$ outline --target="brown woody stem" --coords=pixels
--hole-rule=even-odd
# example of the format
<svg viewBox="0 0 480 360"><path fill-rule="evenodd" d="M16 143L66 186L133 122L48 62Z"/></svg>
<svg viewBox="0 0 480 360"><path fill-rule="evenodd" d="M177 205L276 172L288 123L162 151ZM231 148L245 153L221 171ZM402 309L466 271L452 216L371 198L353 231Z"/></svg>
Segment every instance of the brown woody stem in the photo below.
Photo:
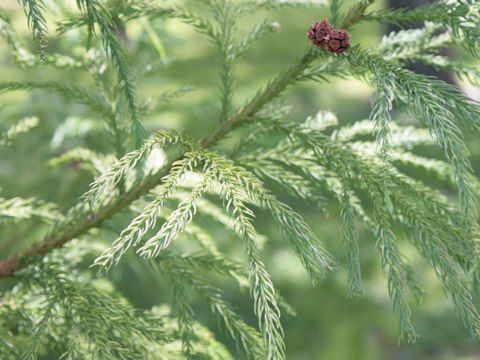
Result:
<svg viewBox="0 0 480 360"><path fill-rule="evenodd" d="M0 279L11 276L17 271L25 267L28 263L28 258L34 255L42 255L50 252L54 249L60 247L68 241L78 237L85 233L89 230L100 226L103 222L111 217L123 208L146 193L158 184L163 176L167 174L169 167L166 167L155 174L144 178L139 184L133 187L128 191L113 200L101 209L93 213L89 212L85 212L81 221L74 223L66 223L55 235L44 238L43 241L35 245L26 251L14 255L4 262L0 263Z"/></svg>
<svg viewBox="0 0 480 360"><path fill-rule="evenodd" d="M126 192L120 195L95 213L85 212L81 221L74 223L65 223L55 235L48 236L41 242L35 245L26 251L15 254L5 261L0 263L0 279L9 277L28 265L28 259L35 255L45 255L54 249L62 246L67 242L84 234L90 229L98 227L105 221L159 184L164 175L168 173L170 166L166 166L154 174L145 178ZM239 127L277 96L290 84L296 81L301 74L313 61L316 57L316 49L312 48L308 51L291 67L277 77L264 89L259 92L256 97L249 101L234 114L225 119L214 131L201 142L203 148L210 148L231 131ZM355 8L345 20L341 27L348 27L360 20L366 7L362 5Z"/></svg>

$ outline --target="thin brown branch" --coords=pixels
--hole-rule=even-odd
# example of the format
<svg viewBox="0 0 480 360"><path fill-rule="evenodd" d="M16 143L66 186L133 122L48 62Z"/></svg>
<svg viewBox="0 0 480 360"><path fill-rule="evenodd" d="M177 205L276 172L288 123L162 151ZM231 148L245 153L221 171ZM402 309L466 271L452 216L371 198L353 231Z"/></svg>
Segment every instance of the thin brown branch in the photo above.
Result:
<svg viewBox="0 0 480 360"><path fill-rule="evenodd" d="M27 250L16 254L0 264L0 279L10 277L20 270L27 266L31 257L37 255L44 255L62 246L67 242L84 234L90 229L98 227L105 221L159 184L162 178L171 168L167 166L156 173L145 178L127 192L120 195L105 206L94 213L87 211L81 216L82 220L73 224L67 222L54 236L48 236L39 243ZM203 148L210 148L231 131L242 125L259 111L269 102L275 98L291 84L297 80L302 73L316 58L317 49L311 48L291 67L282 73L272 81L251 100L242 107L233 115L224 120L214 131L201 142ZM344 21L340 27L347 28L360 20L368 4L363 4L354 8L351 13Z"/></svg>
<svg viewBox="0 0 480 360"><path fill-rule="evenodd" d="M212 146L222 138L229 132L237 128L252 116L262 109L265 104L272 100L290 84L296 80L299 76L311 63L316 57L316 49L312 48L292 67L281 74L276 78L263 90L233 115L223 121L213 132L210 136L206 137L202 143L202 147L207 148Z"/></svg>
<svg viewBox="0 0 480 360"><path fill-rule="evenodd" d="M36 255L43 255L50 252L54 249L62 246L67 242L84 234L89 230L100 226L103 222L111 217L122 209L157 185L158 185L162 177L168 173L169 167L167 166L151 176L145 177L142 181L127 192L114 199L107 205L94 213L86 211L79 222L73 223L65 222L65 227L52 236L48 236L39 243L27 250L14 255L4 262L0 263L0 279L12 276L16 272L26 266L30 257Z"/></svg>

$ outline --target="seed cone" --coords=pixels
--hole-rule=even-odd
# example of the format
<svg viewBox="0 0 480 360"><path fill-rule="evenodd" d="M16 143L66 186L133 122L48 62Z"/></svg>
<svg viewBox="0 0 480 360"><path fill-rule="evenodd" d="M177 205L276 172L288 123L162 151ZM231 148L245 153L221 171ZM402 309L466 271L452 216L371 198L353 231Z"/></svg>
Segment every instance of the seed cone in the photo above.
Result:
<svg viewBox="0 0 480 360"><path fill-rule="evenodd" d="M351 44L349 40L350 36L348 34L347 30L341 29L335 30L333 26L329 24L327 20L322 20L311 25L308 31L307 36L312 42L314 45L318 46L327 51L339 54L347 51Z"/></svg>
<svg viewBox="0 0 480 360"><path fill-rule="evenodd" d="M351 45L349 41L350 37L347 31L343 29L333 30L330 34L328 39L326 42L326 50L332 52L339 54L345 52Z"/></svg>
<svg viewBox="0 0 480 360"><path fill-rule="evenodd" d="M327 20L322 20L311 25L307 34L307 37L312 41L314 45L323 47L328 39L328 37L333 29L333 26L329 24Z"/></svg>

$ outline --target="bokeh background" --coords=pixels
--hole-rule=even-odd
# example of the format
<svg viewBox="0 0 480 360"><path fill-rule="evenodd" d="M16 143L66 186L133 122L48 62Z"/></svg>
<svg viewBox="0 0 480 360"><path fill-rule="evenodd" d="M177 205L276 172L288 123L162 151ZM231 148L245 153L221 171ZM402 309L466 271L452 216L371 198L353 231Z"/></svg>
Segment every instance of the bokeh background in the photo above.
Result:
<svg viewBox="0 0 480 360"><path fill-rule="evenodd" d="M314 287L287 242L277 231L268 215L260 212L255 220L258 230L269 237L262 251L262 257L282 294L296 311L297 316L283 316L288 359L342 360L349 359L362 360L407 359L469 360L480 359L480 344L470 340L455 312L451 301L445 298L441 286L432 272L405 241L401 243L402 249L418 272L428 291L427 299L420 304L411 298L415 324L420 337L416 344L399 343L391 304L374 240L361 230L360 249L363 280L367 296L362 299L346 300L348 285L338 207L334 201L329 202L325 211L309 207L281 193L280 197L302 213L326 246L343 265L335 272L328 274L324 282ZM103 126L96 115L85 107L56 94L38 90L31 92L12 92L0 95L0 128L4 129L25 116L37 116L40 120L39 125L0 151L0 197L34 197L59 204L62 211L68 210L87 189L92 177L75 163L58 169L49 165L49 160L74 146L85 146L101 152L112 151L112 146L106 139ZM218 122L219 103L218 98L219 69L214 46L202 35L180 21L160 17L149 21L134 21L126 25L126 43L131 62L137 72L138 99L146 99L185 85L191 85L194 89L179 98L162 104L155 112L144 119L148 131L172 127L185 130L197 139L207 135ZM282 11L264 11L240 20L239 32L265 17L280 24L280 30L268 36L248 51L238 66L234 102L238 107L270 78L287 66L310 45L305 35L310 23L329 17L328 7L312 6L301 9ZM371 89L361 81L332 78L330 83L302 82L291 87L283 94L283 101L291 106L290 119L300 121L320 110L328 110L336 113L340 126L368 118ZM133 254L107 275L136 307L145 308L171 301L168 283L147 269ZM0 81L67 81L88 86L92 85L88 72L81 70L58 70L49 66L21 67L15 65L5 41L0 37ZM0 226L0 261L41 239L47 227L36 221ZM62 1L48 1L53 6L48 14L49 36L47 52L71 54L85 46L85 37L75 30L60 37L55 34L55 22L58 18ZM248 291L241 291L230 281L215 279L230 300L250 324L256 324ZM0 9L8 13L15 28L32 52L36 51L21 7L16 0L1 0ZM388 27L378 24L360 23L351 30L352 43L373 48L386 32ZM193 298L197 319L212 329L218 337L234 350L234 345L222 331L200 298ZM235 259L241 251L239 240L206 223L224 251ZM473 166L477 174L480 168L480 145L477 138L467 133L466 138L471 151ZM413 171L408 172L455 198L455 191L424 173ZM471 96L479 98L480 89L461 83L453 76L442 74L443 78L456 83ZM441 159L443 154L439 148L417 148L415 152ZM447 51L452 58L471 59L462 49L452 48ZM106 230L94 235L109 242L115 238L115 233ZM414 120L395 113L394 118L402 124L417 124ZM0 291L5 291L12 285L9 281L1 281ZM56 355L47 352L44 359L54 359ZM352 2L345 1L343 8L347 10ZM141 74L152 65L156 70ZM386 2L378 2L375 7L387 6ZM400 1L394 6L406 6ZM197 6L193 0L189 6Z"/></svg>

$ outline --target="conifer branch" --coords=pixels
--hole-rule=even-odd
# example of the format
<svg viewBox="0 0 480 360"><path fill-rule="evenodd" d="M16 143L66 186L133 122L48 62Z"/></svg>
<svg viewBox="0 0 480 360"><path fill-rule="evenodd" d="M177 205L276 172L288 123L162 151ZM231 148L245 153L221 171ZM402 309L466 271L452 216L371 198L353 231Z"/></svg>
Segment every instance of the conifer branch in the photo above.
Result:
<svg viewBox="0 0 480 360"><path fill-rule="evenodd" d="M287 9L293 9L297 8L313 6L317 5L323 5L321 2L320 4L316 1L304 0L280 0L282 1L274 0L249 0L245 1L239 6L238 11L240 14L249 13L261 8L268 9L276 9L280 10Z"/></svg>
<svg viewBox="0 0 480 360"><path fill-rule="evenodd" d="M32 332L39 339L33 339L24 357L29 358L36 358L35 354L44 337L55 335L47 333L50 326L46 322L63 324L61 328L69 324L78 332L94 345L93 355L103 354L108 359L122 358L141 359L151 345L157 343L161 344L173 340L174 336L171 330L165 328L162 320L137 311L124 299L100 287L96 281L87 275L80 275L55 254L49 257L47 262L40 266L42 271L40 276L29 271L24 272L20 276L24 288L19 290L28 294L25 300L37 297L43 300L44 305L41 309L41 322L34 321ZM55 276L47 279L41 278L45 273ZM115 331L105 331L114 327ZM57 341L64 342L63 337ZM53 287L56 291L48 291Z"/></svg>
<svg viewBox="0 0 480 360"><path fill-rule="evenodd" d="M263 90L262 90L250 101L231 116L226 119L201 143L204 148L209 148L215 144L229 132L239 127L253 115L260 111L264 105L278 96L289 84L297 79L316 57L317 51L313 48L306 52L304 56L297 61L295 65L288 69L279 76L270 82L268 86Z"/></svg>
<svg viewBox="0 0 480 360"><path fill-rule="evenodd" d="M207 172L203 174L203 179L200 184L193 189L190 195L181 202L178 207L167 219L157 234L149 239L137 252L144 258L152 258L157 256L164 249L169 246L170 242L174 241L184 229L188 222L192 221L193 217L196 212L196 204L200 198L214 179L214 174L211 170L207 170Z"/></svg>
<svg viewBox="0 0 480 360"><path fill-rule="evenodd" d="M311 183L306 179L293 171L290 171L276 162L275 159L249 159L245 161L242 161L242 165L260 177L270 180L276 183L286 190L289 195L299 197L304 201L313 205L318 206L326 201L324 198L313 189Z"/></svg>
<svg viewBox="0 0 480 360"><path fill-rule="evenodd" d="M132 202L140 197L159 184L160 180L168 173L169 168L161 168L157 173L147 176L138 184L127 192L118 196L100 208L94 210L81 208L81 211L76 213L74 218L69 218L56 224L56 232L49 236L45 237L42 241L25 251L16 254L0 264L0 279L12 276L19 270L27 266L31 260L33 255L44 255L72 240L84 234L91 229L98 227L105 221L117 213Z"/></svg>
<svg viewBox="0 0 480 360"><path fill-rule="evenodd" d="M44 58L44 48L46 47L47 27L46 21L43 15L43 11L45 10L45 4L44 0L22 0L24 12L27 17L28 24L32 31L34 40L38 41L40 57L43 61Z"/></svg>
<svg viewBox="0 0 480 360"><path fill-rule="evenodd" d="M42 89L57 92L65 96L65 97L74 99L78 102L86 105L91 108L91 109L109 117L113 116L111 107L106 102L103 96L99 93L80 86L61 82L54 82L50 81L44 82L32 82L27 81L23 82L18 82L0 83L0 92L11 91L26 90L30 91L36 89Z"/></svg>
<svg viewBox="0 0 480 360"><path fill-rule="evenodd" d="M231 265L223 259L214 259L204 256L175 256L168 251L164 251L157 260L161 269L165 269L168 276L174 281L186 281L200 293L209 305L212 312L217 315L237 344L243 348L246 353L256 359L265 359L265 353L260 334L253 328L244 323L232 308L230 304L225 300L220 292L211 286L189 266L201 263L203 269L206 264L209 269L215 268L230 275ZM234 269L238 269L238 265L234 265Z"/></svg>
<svg viewBox="0 0 480 360"><path fill-rule="evenodd" d="M411 208L404 200L398 197L399 205L408 217L406 222L415 229L415 243L421 252L435 269L439 278L442 282L446 293L451 296L456 307L457 313L470 333L473 338L477 339L480 335L480 316L473 302L472 296L462 277L461 272L455 261L449 253L446 245L442 240L443 236L439 232L432 228L427 227L423 220L418 218L419 212ZM424 214L423 218L428 218L428 214Z"/></svg>
<svg viewBox="0 0 480 360"><path fill-rule="evenodd" d="M136 99L136 94L134 81L132 77L130 66L127 61L127 57L124 49L119 40L115 30L117 27L114 23L111 15L107 9L97 0L77 0L78 7L86 13L88 24L92 32L94 24L98 25L101 35L101 39L107 55L112 61L117 68L118 72L118 82L124 91L127 101L131 117L131 130L137 149L142 144L146 133L141 123L141 120Z"/></svg>
<svg viewBox="0 0 480 360"><path fill-rule="evenodd" d="M107 190L113 187L150 154L155 147L161 148L170 145L180 144L185 147L189 148L192 144L190 139L185 135L180 133L175 130L165 131L159 130L152 135L139 149L126 154L108 169L108 171L103 174L90 185L89 191L82 196L91 203Z"/></svg>
<svg viewBox="0 0 480 360"><path fill-rule="evenodd" d="M400 330L400 338L406 337L410 341L415 341L416 335L410 320L411 314L404 291L406 283L405 276L403 273L404 263L394 240L394 236L389 224L387 215L384 209L390 207L385 202L382 187L368 189L370 194L374 194L373 198L375 217L377 224L377 230L378 246L381 251L382 257L382 265L389 281L389 289ZM275 124L280 131L285 131L287 135L292 139L298 139L312 149L319 161L329 164L337 174L342 184L347 186L347 164L336 155L332 149L328 149L320 145L318 141L314 141L311 133L307 135L307 133L297 125L293 124ZM358 284L359 276L354 269L351 269L352 285ZM351 250L349 256L358 256L352 251L351 245L346 247ZM348 263L355 265L355 260ZM345 219L345 210L343 210L343 216Z"/></svg>
<svg viewBox="0 0 480 360"><path fill-rule="evenodd" d="M414 127L415 126L398 126L396 123L392 122L390 126L392 132L391 145L393 149L412 149L412 147L422 145L426 146L435 145L436 141L431 137L430 133L427 129ZM359 141L352 142L358 137L369 135L375 132L375 123L369 119L356 122L350 126L344 126L339 129L334 131L332 138L334 140L350 143L353 145Z"/></svg>
<svg viewBox="0 0 480 360"><path fill-rule="evenodd" d="M16 197L10 199L0 198L0 223L24 221L23 220L34 218L39 218L47 222L62 221L62 216L58 211L55 204L42 202L34 198L24 199Z"/></svg>
<svg viewBox="0 0 480 360"><path fill-rule="evenodd" d="M253 99L248 102L231 116L227 118L207 137L202 141L202 147L208 148L214 145L228 133L242 125L251 117L261 110L265 105L274 99L292 83L305 77L304 73L312 62L318 57L319 51L315 48L310 48L295 64L283 72L278 76L269 82L266 88L259 91ZM360 20L364 11L365 11L371 0L367 0L367 2L359 4L350 15L346 17L340 27L348 27L354 24Z"/></svg>
<svg viewBox="0 0 480 360"><path fill-rule="evenodd" d="M329 7L331 15L331 23L334 27L338 25L337 24L340 18L340 8L343 2L342 0L330 0L329 3Z"/></svg>
<svg viewBox="0 0 480 360"><path fill-rule="evenodd" d="M379 10L365 14L364 20L373 20L401 25L410 24L416 22L424 22L429 21L451 29L454 36L459 39L461 44L467 48L473 55L478 56L478 48L480 45L480 31L479 29L480 19L473 3L468 1L438 1L411 9L404 8Z"/></svg>
<svg viewBox="0 0 480 360"><path fill-rule="evenodd" d="M480 85L480 70L478 66L470 66L460 62L451 60L445 56L428 54L418 54L410 57L410 60L417 62L421 62L428 65L432 66L435 70L440 71L448 72L456 74L460 79L468 81L474 85Z"/></svg>
<svg viewBox="0 0 480 360"><path fill-rule="evenodd" d="M174 163L172 167L166 176L161 179L161 188L155 200L147 205L140 215L135 218L127 228L123 230L118 239L116 239L110 248L106 250L99 256L95 259L94 264L108 267L115 263L118 263L121 257L129 248L137 246L147 231L155 227L157 218L160 214L161 209L166 199L180 180L187 170L192 170L196 158L186 153L185 158Z"/></svg>
<svg viewBox="0 0 480 360"><path fill-rule="evenodd" d="M111 155L109 156L107 155L103 156L87 148L76 147L71 149L57 157L52 158L49 162L49 165L53 167L59 167L64 166L73 162L80 163L80 167L85 170L95 175L99 175L107 171L109 167L114 161L115 157Z"/></svg>
<svg viewBox="0 0 480 360"><path fill-rule="evenodd" d="M330 11L337 27L348 27L366 18L403 23L436 18L434 25L428 23L421 29L396 32L388 36L376 50L362 51L358 46L339 56L318 47L309 48L294 64L272 80L251 99L235 111L232 104L235 64L248 46L276 28L264 21L241 36L236 37L236 18L258 8L280 8L301 5L296 1L261 1L203 0L212 8L214 21L197 14L192 8L163 9L147 1L103 3L99 0L76 0L83 14L70 16L60 24L60 31L87 24L89 33L98 31L108 58L117 70L117 85L112 91L106 75L95 75L95 81L104 90L100 94L77 86L53 82L2 83L0 90L29 90L38 88L55 91L84 104L108 117L116 137L118 161L107 167L110 159L77 148L56 160L57 165L79 158L89 165L89 171L100 174L80 200L65 216L33 199L2 200L0 220L20 220L38 216L57 221L42 242L0 264L0 279L15 275L21 282L11 293L26 302L34 295L43 301L33 312L18 305L32 339L22 357L34 359L43 343L54 343L67 348L63 356L75 357L77 349L93 349L93 356L140 358L157 348L168 358L197 357L206 351L211 359L228 359L232 356L196 323L189 290L196 290L223 321L231 337L253 358L286 359L280 309L290 310L278 294L260 254L262 239L254 227L255 207L267 212L289 241L315 285L336 263L301 216L267 189L262 181L276 184L295 197L322 209L329 195L338 200L348 268L351 295L362 295L358 226L363 224L376 240L401 337L413 342L416 336L407 299L407 287L418 299L424 295L423 288L400 251L399 240L410 240L434 270L468 330L475 337L480 337L480 319L468 283L480 279L476 197L480 182L473 175L458 118L478 133L480 129L480 106L454 87L403 68L410 61L420 61L452 72L476 82L480 77L477 69L439 55L439 50L455 39L467 42L473 54L478 48L477 30L468 28L479 22L469 1L443 2L413 10L375 11L365 14L372 0L359 0L348 13L340 13L340 1L330 0ZM220 123L207 137L196 142L174 130L157 132L145 141L140 116L155 106L147 103L137 105L132 73L118 35L118 23L142 17L151 18L165 14L181 19L206 35L218 48L221 67ZM147 313L137 313L117 294L99 287L86 271L80 275L75 268L79 263L77 242L71 240L98 226L127 207L137 214L108 249L103 246L93 265L110 268L132 247L172 281L177 325L162 323L157 329ZM370 119L326 134L338 121L330 114L321 112L301 124L285 121L286 107L273 102L289 85L302 80L326 81L328 76L344 77L348 74L365 80L375 88ZM235 279L241 287L248 280L260 332L246 325L216 289L197 273L205 269ZM215 238L195 223L197 210L201 217L208 217L242 240L249 269L220 255ZM461 212L437 191L405 175L394 166L400 163L421 167L458 188ZM19 64L34 66L32 55L24 51L6 18L0 13L0 34L5 37ZM100 73L101 62L93 59L93 52L81 60L55 55L45 58L54 66L88 69ZM390 111L394 102L423 123L426 129L400 128L393 123ZM124 154L124 132L118 121L125 98L137 150ZM430 145L435 142L442 147L450 163L422 158L407 151L418 145ZM168 248L182 233L207 253L175 255ZM246 134L235 150L209 150L234 130L247 124ZM32 0L22 0L34 34L44 17L31 9ZM258 140L275 132L284 138L274 147ZM15 356L8 341L3 341L8 332L0 328L0 350ZM203 197L206 192L223 200L224 208ZM4 143L22 130L20 125L4 135ZM71 252L52 251L71 241ZM72 326L76 329L60 340L59 332ZM162 166L150 162L162 151ZM177 346L176 350L166 350L165 342ZM163 99L183 92L165 92ZM376 131L376 141L364 140ZM0 303L0 320L6 310ZM186 184L173 195L184 179ZM104 335L106 328L117 330ZM403 233L395 234L399 224ZM144 241L149 231L155 234Z"/></svg>
<svg viewBox="0 0 480 360"><path fill-rule="evenodd" d="M370 118L375 122L376 137L377 143L380 149L380 155L382 159L387 161L390 159L391 145L391 131L390 127L391 117L390 113L394 99L394 87L395 89L394 79L389 75L380 70L378 74L373 78L372 85L375 89L371 99L372 106Z"/></svg>
<svg viewBox="0 0 480 360"><path fill-rule="evenodd" d="M6 360L15 359L15 360L20 359L20 355L13 345L7 340L13 338L13 335L3 327L1 327L0 330L0 351L5 358Z"/></svg>
<svg viewBox="0 0 480 360"><path fill-rule="evenodd" d="M400 91L401 95L397 97L408 111L428 127L431 133L436 139L438 143L444 150L446 156L455 168L455 178L458 185L458 195L464 212L468 221L474 221L476 214L475 196L472 187L472 171L468 155L468 150L463 140L463 134L455 122L455 117L459 116L470 126L478 131L479 122L477 117L471 115L476 114L480 115L480 106L460 94L458 89L453 86L438 80L431 80L427 76L416 74L408 70L401 68L378 57L362 52L364 63L356 57L359 53L352 52L347 55L347 59L355 66L362 64L378 77L389 78L391 82L389 92Z"/></svg>
<svg viewBox="0 0 480 360"><path fill-rule="evenodd" d="M211 5L214 11L214 16L218 24L218 29L215 40L218 46L219 56L220 57L219 61L221 65L220 76L221 81L219 89L221 94L221 109L220 118L222 119L226 118L230 111L232 98L232 94L234 79L234 74L236 59L238 53L235 48L234 35L237 29L233 11L234 4L229 0L223 0L218 2L213 1Z"/></svg>
<svg viewBox="0 0 480 360"><path fill-rule="evenodd" d="M25 252L14 255L0 265L0 279L11 276L20 269L26 266L28 258L34 254L45 254L69 241L73 238L85 233L90 229L98 226L107 219L158 184L161 178L169 172L166 168L153 175L146 177L137 187L114 199L106 206L92 213L90 209L83 212L78 216L82 219L72 226L71 224L57 227L58 231L56 235L46 238L40 243L34 246ZM266 89L261 91L257 96L245 105L229 118L224 120L212 133L202 141L202 147L207 148L211 147L232 130L238 127L247 119L261 110L264 105L272 100L290 84L295 81L317 56L315 49L310 49L299 61L271 82ZM92 194L96 194L99 187L105 187L102 183L93 185L86 195L91 198ZM114 177L102 178L110 184L120 181L121 173ZM360 20L362 16L346 19L344 26L351 25ZM125 163L117 163L119 172L126 173ZM104 25L101 29L110 32Z"/></svg>
<svg viewBox="0 0 480 360"><path fill-rule="evenodd" d="M0 35L5 38L16 62L21 65L30 67L37 66L40 60L43 65L52 65L59 69L64 68L79 68L83 69L86 68L84 63L68 56L57 54L43 54L39 60L37 56L30 53L12 27L10 21L6 15L0 9Z"/></svg>
<svg viewBox="0 0 480 360"><path fill-rule="evenodd" d="M219 173L221 179L232 186L236 186L239 196L243 193L253 200L257 200L258 204L270 212L278 227L283 231L290 241L314 283L320 280L325 271L331 270L335 267L335 262L329 254L320 245L316 236L300 215L287 205L277 200L276 197L263 187L263 184L252 174L239 167L234 166L231 161L220 157L211 152L205 154L206 161L210 163ZM242 212L241 208L236 209L234 206L234 210L237 214ZM244 211L250 213L249 209ZM240 188L238 185L244 185Z"/></svg>
<svg viewBox="0 0 480 360"><path fill-rule="evenodd" d="M193 321L194 312L191 306L191 301L186 289L185 282L180 276L174 275L175 270L183 271L183 269L172 269L172 263L164 264L165 269L171 280L173 285L173 306L177 313L179 332L179 334L182 340L182 353L188 358L192 357L193 347L193 341L197 338L193 327ZM156 269L156 264L152 262L152 266ZM156 272L160 273L159 268ZM170 268L166 267L170 264Z"/></svg>
<svg viewBox="0 0 480 360"><path fill-rule="evenodd" d="M212 153L204 153L205 161L217 175L221 181L222 185L222 195L227 202L227 209L231 204L233 215L237 218L236 226L240 235L243 240L249 263L250 270L249 275L251 293L254 300L254 308L263 337L265 348L267 355L267 359L285 359L285 346L283 340L283 331L280 320L280 312L276 300L275 290L271 278L259 256L257 246L255 242L255 229L251 219L255 216L245 203L247 199L247 195L244 191L239 176L235 173L231 163L216 156Z"/></svg>
<svg viewBox="0 0 480 360"><path fill-rule="evenodd" d="M9 18L6 13L0 10L0 35L6 39L7 43L9 46L13 51L17 51L20 46L20 41L17 35L13 29Z"/></svg>
<svg viewBox="0 0 480 360"><path fill-rule="evenodd" d="M470 230L464 230L464 219L462 215L447 206L433 193L417 182L413 181L392 168L376 164L364 157L359 158L344 145L337 144L323 134L310 132L295 123L272 123L277 130L285 133L290 139L290 144L283 142L272 150L259 149L260 156L274 156L282 159L289 158L292 162L295 154L302 146L311 149L312 153L299 153L299 162L310 158L338 174L341 180L345 170L341 166L345 166L349 174L359 178L354 184L363 188L373 197L372 202L377 202L375 220L384 219L385 227L378 230L377 234L384 253L384 266L389 278L389 288L398 318L401 335L412 341L416 336L410 321L410 311L405 299L404 286L407 280L405 272L406 266L396 248L388 222L389 213L394 211L396 204L401 210L401 222L413 223L411 231L422 240L416 243L420 251L436 270L438 276L444 285L446 292L452 296L459 314L472 335L477 336L478 315L471 299L471 295L462 281L459 271L468 271L476 261L468 252L468 248L472 249L471 235ZM300 168L309 168L309 165L302 164ZM444 214L450 221L445 224ZM442 214L442 220L435 214ZM411 287L416 288L415 282ZM384 189L382 194L379 189ZM388 201L388 196L393 198Z"/></svg>
<svg viewBox="0 0 480 360"><path fill-rule="evenodd" d="M361 276L359 252L359 243L358 245L359 237L356 223L356 212L355 207L352 201L349 189L344 187L347 185L343 183L343 187L340 199L340 212L346 247L350 285L347 297L363 296L364 292L361 280Z"/></svg>
<svg viewBox="0 0 480 360"><path fill-rule="evenodd" d="M403 62L410 61L410 57L431 53L436 54L443 48L451 44L453 40L451 31L444 31L439 33L442 29L441 25L428 23L423 28L417 29L401 30L397 32L392 32L383 36L382 41L376 49L376 53L382 54L385 60L394 60Z"/></svg>
<svg viewBox="0 0 480 360"><path fill-rule="evenodd" d="M411 319L411 311L406 299L406 275L403 271L405 266L403 257L395 241L395 237L388 220L388 216L384 209L388 206L383 199L386 196L380 192L384 190L377 189L378 193L373 197L374 207L374 217L377 223L377 241L376 248L380 251L382 258L382 268L388 280L388 288L393 304L393 310L395 314L399 329L400 336L399 340L406 338L408 342L414 342L417 337Z"/></svg>
<svg viewBox="0 0 480 360"><path fill-rule="evenodd" d="M4 131L0 131L0 147L3 146L10 145L12 140L14 140L18 136L23 133L27 133L31 129L37 126L39 122L39 119L35 117L28 117L21 120Z"/></svg>
<svg viewBox="0 0 480 360"><path fill-rule="evenodd" d="M446 162L439 160L426 158L407 151L394 151L392 154L392 160L396 163L404 163L415 167L422 168L428 173L433 175L451 185L456 187L454 170L451 165ZM480 182L477 177L472 177L472 184L477 194L480 194Z"/></svg>
<svg viewBox="0 0 480 360"><path fill-rule="evenodd" d="M162 8L152 2L139 0L134 3L130 2L118 2L106 4L107 11L112 15L120 18L125 21L130 21L144 17L148 17L150 19L172 13L173 9ZM87 25L91 25L91 20L86 12L81 14L67 14L63 16L63 18L56 23L57 27L57 33L62 34L72 29Z"/></svg>

